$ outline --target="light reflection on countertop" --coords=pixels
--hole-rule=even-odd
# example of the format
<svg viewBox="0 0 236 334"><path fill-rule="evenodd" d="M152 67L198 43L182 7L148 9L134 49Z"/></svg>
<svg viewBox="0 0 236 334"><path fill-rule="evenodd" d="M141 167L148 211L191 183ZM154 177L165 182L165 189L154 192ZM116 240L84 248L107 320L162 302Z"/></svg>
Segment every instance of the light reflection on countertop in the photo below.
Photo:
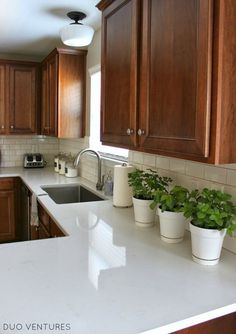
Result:
<svg viewBox="0 0 236 334"><path fill-rule="evenodd" d="M152 329L151 333L167 333L232 312L236 310L236 256L225 250L222 251L222 258L218 266L210 268L194 263L191 258L190 236L187 232L184 242L177 244L166 244L160 240L158 228L143 229L134 225L133 208L125 209L114 208L110 200L97 202L57 205L46 195L38 198L43 207L47 210L55 221L68 233L67 237L0 245L1 281L0 293L1 305L0 333L2 322L61 322L70 323L71 327L67 334L138 334ZM39 172L20 169L13 171L4 174L1 169L1 176L19 176L37 195L41 185L67 182L65 177L60 177L48 169ZM87 182L78 177L79 182ZM4 334L12 333L5 330Z"/></svg>

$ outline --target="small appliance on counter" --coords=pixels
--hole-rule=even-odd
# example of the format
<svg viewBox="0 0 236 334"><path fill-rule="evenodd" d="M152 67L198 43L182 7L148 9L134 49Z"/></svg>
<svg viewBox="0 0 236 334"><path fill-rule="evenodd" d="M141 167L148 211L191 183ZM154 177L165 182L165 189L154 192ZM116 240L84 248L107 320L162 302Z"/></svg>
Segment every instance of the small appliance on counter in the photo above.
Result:
<svg viewBox="0 0 236 334"><path fill-rule="evenodd" d="M46 161L44 159L43 155L39 153L28 153L24 155L24 157L23 164L24 168L42 168L46 165Z"/></svg>

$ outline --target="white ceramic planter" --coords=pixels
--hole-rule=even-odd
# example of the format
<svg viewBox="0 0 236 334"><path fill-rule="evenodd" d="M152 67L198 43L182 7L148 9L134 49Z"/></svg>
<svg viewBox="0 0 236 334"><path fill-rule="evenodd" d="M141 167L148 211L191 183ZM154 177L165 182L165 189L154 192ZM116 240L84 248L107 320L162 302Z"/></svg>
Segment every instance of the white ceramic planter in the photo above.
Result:
<svg viewBox="0 0 236 334"><path fill-rule="evenodd" d="M153 225L155 220L155 214L156 210L152 210L150 207L150 204L154 201L150 200L143 200L137 199L133 197L134 214L135 220L136 225L143 227L149 227Z"/></svg>
<svg viewBox="0 0 236 334"><path fill-rule="evenodd" d="M160 224L160 229L161 239L166 242L169 243L177 243L182 241L184 237L185 229L185 224L186 220L182 212L172 212L166 211L162 212L158 207L158 212Z"/></svg>
<svg viewBox="0 0 236 334"><path fill-rule="evenodd" d="M214 265L218 263L220 257L223 241L226 233L226 229L220 231L218 230L206 229L197 227L190 223L190 227L192 247L192 257L194 261L200 264L207 265Z"/></svg>

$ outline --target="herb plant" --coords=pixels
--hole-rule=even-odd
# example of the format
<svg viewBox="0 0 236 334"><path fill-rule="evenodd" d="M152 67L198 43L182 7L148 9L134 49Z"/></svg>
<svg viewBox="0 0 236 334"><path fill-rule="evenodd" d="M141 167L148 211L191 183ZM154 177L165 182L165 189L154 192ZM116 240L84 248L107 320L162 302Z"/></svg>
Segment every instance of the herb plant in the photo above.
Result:
<svg viewBox="0 0 236 334"><path fill-rule="evenodd" d="M166 189L158 189L155 193L154 199L152 205L151 203L151 208L154 209L158 204L162 212L164 211L177 212L182 212L184 208L185 203L187 202L189 197L189 190L181 186L175 186L169 191Z"/></svg>
<svg viewBox="0 0 236 334"><path fill-rule="evenodd" d="M186 218L191 217L192 224L196 226L201 228L221 230L223 229L227 229L227 233L231 236L236 229L236 207L231 201L232 196L226 193L216 190L210 190L205 188L200 192L199 190L195 190L190 193L189 200L185 203L184 210L184 214Z"/></svg>
<svg viewBox="0 0 236 334"><path fill-rule="evenodd" d="M172 179L168 177L163 177L159 176L157 172L153 170L149 169L148 169L144 171L137 169L136 170L128 174L128 182L131 187L132 187L133 191L133 196L138 199L151 200L154 198L155 191L158 189L164 189L168 186L171 181L172 183Z"/></svg>

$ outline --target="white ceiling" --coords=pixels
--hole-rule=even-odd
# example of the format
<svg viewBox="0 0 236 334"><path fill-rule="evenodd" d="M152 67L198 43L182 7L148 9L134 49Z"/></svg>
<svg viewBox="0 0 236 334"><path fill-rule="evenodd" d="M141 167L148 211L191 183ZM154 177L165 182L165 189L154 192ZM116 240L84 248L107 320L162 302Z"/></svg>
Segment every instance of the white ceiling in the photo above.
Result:
<svg viewBox="0 0 236 334"><path fill-rule="evenodd" d="M6 54L25 55L42 57L49 53L54 47L63 46L60 40L59 31L62 27L72 22L66 15L70 11L83 11L87 16L83 21L84 24L90 25L96 30L101 26L101 12L94 6L100 1L96 0L0 0L0 54Z"/></svg>

